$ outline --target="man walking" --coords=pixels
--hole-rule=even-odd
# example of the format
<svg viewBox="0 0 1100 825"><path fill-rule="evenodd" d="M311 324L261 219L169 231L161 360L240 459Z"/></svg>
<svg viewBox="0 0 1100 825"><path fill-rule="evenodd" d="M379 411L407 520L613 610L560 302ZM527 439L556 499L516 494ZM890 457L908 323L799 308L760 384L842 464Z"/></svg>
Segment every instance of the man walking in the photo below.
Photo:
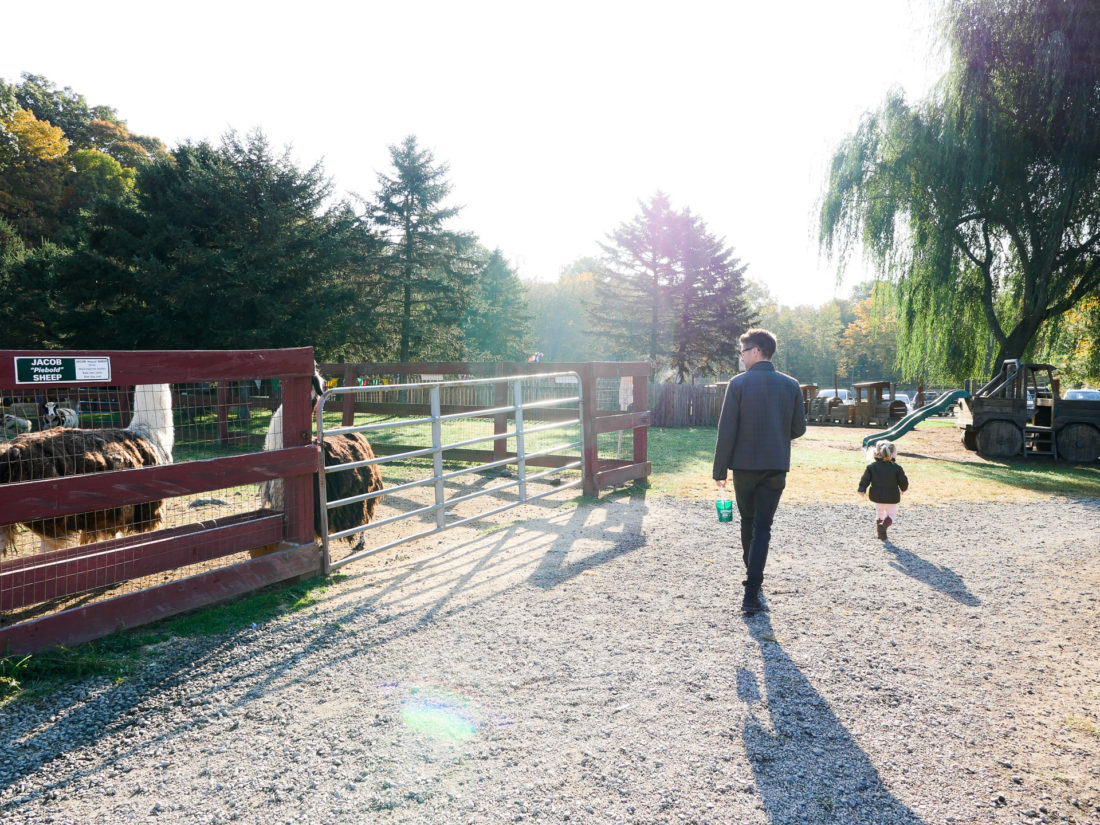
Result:
<svg viewBox="0 0 1100 825"><path fill-rule="evenodd" d="M728 384L719 421L713 466L713 477L718 488L725 489L727 469L732 470L735 499L739 510L743 556L747 571L742 612L751 615L766 609L760 597L763 574L768 554L772 521L783 490L790 465L790 445L792 440L803 435L806 429L803 397L796 380L777 371L771 362L777 343L774 335L765 329L751 329L739 338L745 371L733 377Z"/></svg>

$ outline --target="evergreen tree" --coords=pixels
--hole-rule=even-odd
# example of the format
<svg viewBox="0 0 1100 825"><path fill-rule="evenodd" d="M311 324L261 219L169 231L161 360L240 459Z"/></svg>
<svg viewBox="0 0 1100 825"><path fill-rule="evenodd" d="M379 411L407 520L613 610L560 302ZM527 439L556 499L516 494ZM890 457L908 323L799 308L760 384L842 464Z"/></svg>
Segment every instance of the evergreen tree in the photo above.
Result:
<svg viewBox="0 0 1100 825"><path fill-rule="evenodd" d="M384 280L383 303L379 308L397 345L397 358L402 362L427 359L454 360L463 350L461 322L472 299L478 273L472 236L445 228L461 208L443 205L451 190L446 163L436 164L432 152L420 148L415 137L410 135L399 145L389 146L393 169L392 175L381 174L370 215L384 234L386 245L382 271Z"/></svg>
<svg viewBox="0 0 1100 825"><path fill-rule="evenodd" d="M668 293L676 278L677 218L666 195L658 192L649 203L639 202L640 212L630 221L619 226L608 235L608 243L601 243L602 260L597 272L594 299L588 307L591 329L610 344L617 358L648 357L654 359L667 355L669 323L667 308Z"/></svg>
<svg viewBox="0 0 1100 825"><path fill-rule="evenodd" d="M375 341L373 281L371 275L372 240L365 226L344 203L326 207L332 189L319 164L305 171L296 168L288 154L274 155L263 135L257 132L244 139L230 132L217 147L205 142L181 146L172 156L139 169L136 203L103 202L93 216L88 242L59 266L50 284L50 301L58 310L60 328L54 336L65 346L80 348L254 348L314 345L322 357L350 353L357 356Z"/></svg>
<svg viewBox="0 0 1100 825"><path fill-rule="evenodd" d="M525 360L530 339L531 316L526 299L526 290L500 250L486 254L479 273L476 292L468 308L463 327L466 345L466 359L471 360Z"/></svg>
<svg viewBox="0 0 1100 825"><path fill-rule="evenodd" d="M600 245L605 255L597 272L595 298L588 306L591 330L609 341L620 358L648 358L674 368L680 381L697 372L710 376L736 367L737 337L755 321L745 299L744 267L722 240L713 237L702 220L687 210L675 212L666 196L658 192L649 203L641 203L639 214L609 234L609 243Z"/></svg>
<svg viewBox="0 0 1100 825"><path fill-rule="evenodd" d="M723 242L710 233L701 219L686 210L680 215L678 236L679 282L674 284L669 306L676 314L672 330L670 360L680 382L696 371L707 378L736 368L740 335L751 326L755 318L748 308L743 277L746 269Z"/></svg>

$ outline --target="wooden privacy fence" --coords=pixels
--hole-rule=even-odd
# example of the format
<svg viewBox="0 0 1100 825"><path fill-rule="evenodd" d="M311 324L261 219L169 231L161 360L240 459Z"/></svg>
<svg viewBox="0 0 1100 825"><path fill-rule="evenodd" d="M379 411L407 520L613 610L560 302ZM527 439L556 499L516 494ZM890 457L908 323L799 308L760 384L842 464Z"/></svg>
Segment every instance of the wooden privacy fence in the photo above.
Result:
<svg viewBox="0 0 1100 825"><path fill-rule="evenodd" d="M717 426L727 384L700 385L663 383L652 385L650 389L650 402L653 426L672 427L699 426Z"/></svg>
<svg viewBox="0 0 1100 825"><path fill-rule="evenodd" d="M414 363L320 364L322 374L335 377L342 387L379 382L412 383L414 379L429 381L466 377L498 377L527 374L575 372L580 376L582 401L584 477L583 493L594 498L601 489L648 477L652 469L648 457L648 428L651 423L648 386L652 368L647 362L525 362L426 362ZM355 412L399 416L422 416L430 413L427 388L421 393L411 389L399 402L373 403L365 392L358 400L354 392L343 397L343 426L353 426ZM506 403L506 385L500 382L492 387L452 388L440 398L445 413L471 412L482 406L503 407ZM600 454L599 437L608 433L631 433L631 458ZM470 460L515 458L506 452L506 439L495 440L491 453L471 455ZM563 385L557 390L549 385L541 391L545 394L529 398L533 401L551 399L555 390L563 395L575 394L576 386ZM494 415L494 433L505 434L514 418L512 412ZM566 456L546 456L541 459L547 466L574 460ZM408 449L406 445L379 446L380 451ZM548 409L540 414L550 417L556 413Z"/></svg>
<svg viewBox="0 0 1100 825"><path fill-rule="evenodd" d="M310 388L315 363L312 348L257 351L0 351L0 392L6 404L29 403L48 392L79 407L89 393L112 391L116 399L128 398L128 388L142 384L171 384L175 436L172 463L11 482L0 488L0 525L11 525L12 547L0 563L0 653L25 653L60 644L74 644L233 597L270 584L318 572L321 558L314 538L312 485L320 451L312 442ZM201 416L178 408L187 396L180 386L215 386L210 403L230 404L231 384L281 381L284 399L284 448L263 453L263 430L234 450L226 445L227 415L213 411L204 400ZM165 517L158 530L39 552L35 535L21 526L78 514L125 512L159 500ZM278 478L285 480L285 513L260 508L257 483ZM81 413L80 427L91 430L122 426L126 416L99 420L104 411L98 408ZM31 375L23 368L40 358L57 364L56 372ZM280 551L250 560L247 550L275 546ZM196 419L204 419L201 439ZM237 423L250 417L237 411Z"/></svg>

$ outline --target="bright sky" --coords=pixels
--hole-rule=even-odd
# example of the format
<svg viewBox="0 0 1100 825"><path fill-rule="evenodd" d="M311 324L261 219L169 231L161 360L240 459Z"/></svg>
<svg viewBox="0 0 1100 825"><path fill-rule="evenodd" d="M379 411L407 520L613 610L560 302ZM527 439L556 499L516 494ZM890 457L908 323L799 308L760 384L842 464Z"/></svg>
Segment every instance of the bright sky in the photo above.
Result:
<svg viewBox="0 0 1100 825"><path fill-rule="evenodd" d="M552 280L575 258L598 252L597 241L637 213L639 201L660 190L702 217L783 304L817 304L847 293L859 270L838 289L835 271L817 257L816 210L832 149L897 84L912 99L921 97L941 72L930 50L929 0L705 0L535 3L470 0L261 2L192 0L182 3L56 1L5 5L0 77L11 82L30 71L84 95L90 105L111 105L135 133L159 136L170 148L185 140L218 139L225 131L261 128L277 148L289 145L301 166L321 160L338 190L370 195L389 164L388 147L412 133L450 168L454 202L465 207L454 227L474 231L488 247L500 247L524 279Z"/></svg>

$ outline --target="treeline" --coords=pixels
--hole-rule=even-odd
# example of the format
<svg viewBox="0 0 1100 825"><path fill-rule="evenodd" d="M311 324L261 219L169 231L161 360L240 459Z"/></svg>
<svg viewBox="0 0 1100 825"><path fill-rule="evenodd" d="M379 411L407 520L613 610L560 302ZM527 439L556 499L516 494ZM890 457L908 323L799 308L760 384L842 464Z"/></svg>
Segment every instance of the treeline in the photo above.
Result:
<svg viewBox="0 0 1100 825"><path fill-rule="evenodd" d="M826 385L884 378L956 386L965 376L926 345L923 358L913 355L914 320L906 314L900 327L896 306L915 311L904 286L884 281L818 307L781 307L705 220L659 193L639 203L638 214L606 233L599 257L582 258L565 268L557 282L522 281L502 250L484 247L474 233L455 228L461 210L452 205L448 168L411 136L389 148L391 164L369 197L341 196L320 164L300 169L287 152L274 150L262 133L228 133L218 142L187 142L170 150L156 137L132 134L112 107L89 105L79 93L28 73L16 84L0 80L0 321L5 348L95 349L312 347L327 361L525 360L539 352L546 361L651 359L663 380L720 381L736 370L737 337L752 325L767 326L780 336L777 366L803 381ZM1036 333L1026 354L1059 365L1071 383L1098 383L1096 324L1100 311L1095 294L1086 296ZM925 332L927 339L965 344L979 375L993 366L1001 342L988 331L958 328L937 317L943 328Z"/></svg>
<svg viewBox="0 0 1100 825"><path fill-rule="evenodd" d="M872 284L858 285L848 298L835 299L819 306L781 306L762 283L745 278L745 299L748 319L775 332L781 344L773 360L779 369L805 382L831 388L836 381L843 387L864 380L897 380L901 378L894 365L897 353L897 318L881 295L872 298ZM529 297L543 309L534 323L535 336L548 360L562 361L583 360L591 353L602 360L619 356L590 323L584 308L596 299L601 260L583 257L567 268L556 284L526 281ZM691 371L687 379L699 383L724 380L735 371L732 365L724 364L709 370ZM679 380L675 367L665 361L659 375L666 380ZM909 379L914 384L924 376L914 376ZM736 347L736 336L728 340Z"/></svg>
<svg viewBox="0 0 1100 825"><path fill-rule="evenodd" d="M341 197L319 163L305 170L269 145L263 133L227 133L219 143L187 142L169 151L158 138L133 134L112 107L88 105L82 95L39 76L25 75L18 84L0 83L0 285L8 299L0 307L6 346L33 348L249 348L312 345L326 360L521 360L557 347L559 335L573 335L570 358L649 358L672 367L679 377L734 369L737 337L753 319L744 300L743 266L699 218L658 193L635 218L609 233L603 257L581 275L591 277L592 291L573 291L569 274L557 285L524 287L501 250L486 249L473 233L457 230L447 166L411 137L389 148L391 163L370 198ZM578 316L546 329L559 305Z"/></svg>
<svg viewBox="0 0 1100 825"><path fill-rule="evenodd" d="M170 151L156 138L131 134L113 108L89 105L80 94L26 74L18 84L0 83L0 285L7 300L0 302L0 322L6 346L32 348L249 348L312 345L324 360L524 359L529 349L530 314L518 276L499 250L487 250L474 235L450 228L459 209L448 205L447 167L410 137L390 148L392 164L369 199L339 197L320 164L302 170L286 152L274 151L262 133L224 135L220 143L188 142Z"/></svg>

